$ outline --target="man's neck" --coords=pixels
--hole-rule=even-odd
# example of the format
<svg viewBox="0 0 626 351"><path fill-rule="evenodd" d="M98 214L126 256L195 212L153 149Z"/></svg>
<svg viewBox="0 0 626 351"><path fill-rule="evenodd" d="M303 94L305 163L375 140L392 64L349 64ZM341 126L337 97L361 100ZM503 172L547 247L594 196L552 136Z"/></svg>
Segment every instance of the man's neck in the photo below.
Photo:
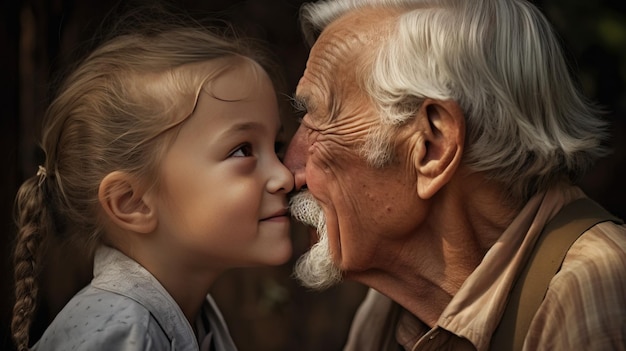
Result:
<svg viewBox="0 0 626 351"><path fill-rule="evenodd" d="M511 208L507 208L497 189L485 189L480 174L464 175L463 182L453 180L441 193L429 200L427 220L405 241L389 243L380 247L380 258L373 261L382 262L381 266L365 271L347 274L346 278L363 283L377 290L398 303L430 327L434 327L443 311L468 277L480 263L486 253L514 218L517 211ZM379 259L384 256L394 259Z"/></svg>

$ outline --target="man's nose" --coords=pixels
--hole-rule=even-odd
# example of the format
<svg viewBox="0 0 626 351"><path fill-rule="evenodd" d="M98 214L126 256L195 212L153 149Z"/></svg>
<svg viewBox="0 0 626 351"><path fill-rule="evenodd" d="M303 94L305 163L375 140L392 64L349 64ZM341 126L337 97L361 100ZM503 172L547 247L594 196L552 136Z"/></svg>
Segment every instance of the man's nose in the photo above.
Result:
<svg viewBox="0 0 626 351"><path fill-rule="evenodd" d="M294 189L296 192L306 186L306 176L305 178L306 165L308 154L308 145L306 139L305 129L301 125L295 133L288 146L285 154L284 161L285 166L293 173L295 182Z"/></svg>

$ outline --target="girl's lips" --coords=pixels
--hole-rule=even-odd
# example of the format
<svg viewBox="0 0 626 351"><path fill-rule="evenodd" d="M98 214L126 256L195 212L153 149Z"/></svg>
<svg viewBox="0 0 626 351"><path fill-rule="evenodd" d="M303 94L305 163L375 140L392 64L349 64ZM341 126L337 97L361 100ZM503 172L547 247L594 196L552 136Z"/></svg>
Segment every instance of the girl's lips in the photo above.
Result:
<svg viewBox="0 0 626 351"><path fill-rule="evenodd" d="M288 211L285 209L281 209L281 210L267 217L261 219L261 221L280 221L289 220Z"/></svg>
<svg viewBox="0 0 626 351"><path fill-rule="evenodd" d="M278 222L289 221L289 217L286 215L277 215L279 216L274 216L263 219L262 221L268 222Z"/></svg>

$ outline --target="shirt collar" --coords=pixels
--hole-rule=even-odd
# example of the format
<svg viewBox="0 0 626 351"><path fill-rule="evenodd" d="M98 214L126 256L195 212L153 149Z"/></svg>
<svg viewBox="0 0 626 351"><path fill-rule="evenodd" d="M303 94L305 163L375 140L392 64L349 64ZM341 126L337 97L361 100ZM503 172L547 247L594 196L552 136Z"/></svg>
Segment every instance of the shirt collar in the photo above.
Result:
<svg viewBox="0 0 626 351"><path fill-rule="evenodd" d="M524 207L498 240L489 250L479 265L466 280L444 311L438 321L438 326L469 340L479 350L488 350L492 335L498 325L506 304L507 299L517 272L523 268L523 264L532 251L533 245L547 222L556 215L564 205L585 195L578 187L568 186L559 186L533 197ZM410 350L416 340L427 332L428 328L418 319L405 316L399 319L396 332L399 342ZM402 314L409 314L404 310Z"/></svg>
<svg viewBox="0 0 626 351"><path fill-rule="evenodd" d="M196 340L193 330L181 309L157 279L138 263L117 250L106 246L101 246L96 251L94 261L94 278L91 284L95 287L125 296L134 300L145 307L157 321L176 350L198 350L197 341L193 343L189 340Z"/></svg>

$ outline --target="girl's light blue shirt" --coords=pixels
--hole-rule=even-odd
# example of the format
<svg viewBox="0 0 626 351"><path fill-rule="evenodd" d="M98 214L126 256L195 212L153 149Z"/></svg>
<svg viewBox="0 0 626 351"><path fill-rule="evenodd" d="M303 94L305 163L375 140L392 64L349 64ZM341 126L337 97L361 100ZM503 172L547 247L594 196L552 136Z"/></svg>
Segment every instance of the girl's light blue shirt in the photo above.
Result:
<svg viewBox="0 0 626 351"><path fill-rule="evenodd" d="M232 339L222 316L210 295L206 299L196 325L197 335L179 307L157 279L138 263L113 248L102 246L96 251L94 263L94 277L91 283L74 296L56 317L32 349L37 351L60 350L145 350L208 351L212 342L215 351L236 351L236 347Z"/></svg>

